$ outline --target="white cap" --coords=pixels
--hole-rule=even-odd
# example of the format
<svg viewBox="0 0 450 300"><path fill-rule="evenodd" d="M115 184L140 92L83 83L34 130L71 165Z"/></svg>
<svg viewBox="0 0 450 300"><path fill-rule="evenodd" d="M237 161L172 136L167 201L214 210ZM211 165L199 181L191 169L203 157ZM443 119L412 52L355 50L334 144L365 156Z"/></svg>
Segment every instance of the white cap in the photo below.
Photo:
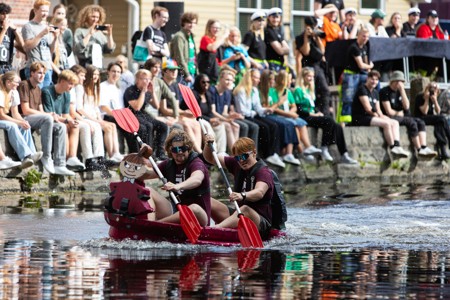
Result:
<svg viewBox="0 0 450 300"><path fill-rule="evenodd" d="M269 10L267 13L268 16L275 14L280 14L281 16L282 12L282 9L281 9L277 7L274 7L270 9Z"/></svg>
<svg viewBox="0 0 450 300"><path fill-rule="evenodd" d="M408 10L408 15L417 13L418 14L422 13L421 12L419 8L417 7L413 7Z"/></svg>
<svg viewBox="0 0 450 300"><path fill-rule="evenodd" d="M352 13L356 14L357 12L355 8L351 7L346 9L345 10L345 15L349 13Z"/></svg>
<svg viewBox="0 0 450 300"><path fill-rule="evenodd" d="M251 21L253 21L259 18L266 18L266 13L262 11L257 11L251 15Z"/></svg>

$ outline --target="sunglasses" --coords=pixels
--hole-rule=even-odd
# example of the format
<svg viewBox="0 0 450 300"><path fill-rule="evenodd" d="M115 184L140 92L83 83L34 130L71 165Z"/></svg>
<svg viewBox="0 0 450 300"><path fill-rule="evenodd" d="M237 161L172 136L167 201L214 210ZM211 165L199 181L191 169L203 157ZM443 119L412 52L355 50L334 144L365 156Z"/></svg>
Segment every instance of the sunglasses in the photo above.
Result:
<svg viewBox="0 0 450 300"><path fill-rule="evenodd" d="M252 153L253 152L246 152L248 153L244 153L240 155L234 156L234 159L239 162L241 161L245 161L249 158Z"/></svg>
<svg viewBox="0 0 450 300"><path fill-rule="evenodd" d="M208 80L202 80L201 83L204 84L208 84L211 82Z"/></svg>
<svg viewBox="0 0 450 300"><path fill-rule="evenodd" d="M187 146L180 146L178 147L173 147L171 148L171 152L177 154L177 153L181 153L185 152L189 150L189 147Z"/></svg>

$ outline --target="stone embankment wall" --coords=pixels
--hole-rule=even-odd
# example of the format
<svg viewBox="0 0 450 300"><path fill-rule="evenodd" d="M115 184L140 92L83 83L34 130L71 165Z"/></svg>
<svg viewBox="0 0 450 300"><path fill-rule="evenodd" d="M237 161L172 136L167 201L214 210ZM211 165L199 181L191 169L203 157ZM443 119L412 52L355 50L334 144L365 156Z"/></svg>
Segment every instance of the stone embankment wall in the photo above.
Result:
<svg viewBox="0 0 450 300"><path fill-rule="evenodd" d="M375 180L393 183L420 182L430 182L438 180L445 181L449 173L447 162L436 159L426 160L417 159L416 153L409 158L395 159L390 155L385 144L381 129L372 127L346 127L344 131L348 149L351 156L359 161L359 165L348 165L336 163L332 164L318 160L316 164L308 164L303 161L301 166L288 165L285 169L273 168L279 173L281 180L303 183L314 182L357 182L361 180ZM72 190L99 192L109 192L109 182L120 180L116 171L110 169L111 178L103 178L100 172L82 172L73 177L67 177L50 175L45 172L40 183L33 185L33 191L53 191L58 192ZM24 170L16 169L0 171L1 180L0 191L5 192L18 192L23 191L23 183L29 171L33 169L43 172L42 166L38 165ZM414 153L412 145L407 136L406 129L401 126L401 145L406 149ZM428 146L433 149L437 149L432 127L427 127ZM4 133L0 131L0 142L7 155L14 157L9 146L5 139ZM321 133L310 128L310 135L314 144L320 146ZM330 152L337 163L339 160L339 154L335 145L330 147ZM39 135L34 134L36 147L40 148L41 144ZM219 180L218 172L213 172L212 180ZM158 184L156 182L148 185Z"/></svg>

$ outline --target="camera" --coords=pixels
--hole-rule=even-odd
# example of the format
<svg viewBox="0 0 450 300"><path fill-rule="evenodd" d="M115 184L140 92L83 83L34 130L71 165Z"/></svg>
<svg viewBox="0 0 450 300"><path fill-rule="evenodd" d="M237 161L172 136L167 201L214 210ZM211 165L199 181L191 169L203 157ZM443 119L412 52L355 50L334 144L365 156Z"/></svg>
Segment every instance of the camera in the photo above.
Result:
<svg viewBox="0 0 450 300"><path fill-rule="evenodd" d="M435 90L430 90L430 96L434 96L435 94Z"/></svg>
<svg viewBox="0 0 450 300"><path fill-rule="evenodd" d="M49 27L51 27L55 30L59 29L59 27L57 26L52 25Z"/></svg>
<svg viewBox="0 0 450 300"><path fill-rule="evenodd" d="M98 30L102 31L107 30L107 26L105 25L98 25L94 28L97 30Z"/></svg>
<svg viewBox="0 0 450 300"><path fill-rule="evenodd" d="M314 35L315 35L321 38L325 38L326 37L326 33L323 31L318 29L314 29L313 31Z"/></svg>

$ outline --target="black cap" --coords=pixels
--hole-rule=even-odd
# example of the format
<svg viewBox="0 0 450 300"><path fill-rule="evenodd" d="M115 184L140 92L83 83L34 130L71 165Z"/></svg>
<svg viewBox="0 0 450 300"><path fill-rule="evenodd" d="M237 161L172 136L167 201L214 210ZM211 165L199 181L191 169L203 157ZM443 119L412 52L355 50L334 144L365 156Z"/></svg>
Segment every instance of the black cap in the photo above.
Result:
<svg viewBox="0 0 450 300"><path fill-rule="evenodd" d="M427 17L431 17L430 16L434 17L438 17L438 15L436 11L437 10L430 10L427 15Z"/></svg>

